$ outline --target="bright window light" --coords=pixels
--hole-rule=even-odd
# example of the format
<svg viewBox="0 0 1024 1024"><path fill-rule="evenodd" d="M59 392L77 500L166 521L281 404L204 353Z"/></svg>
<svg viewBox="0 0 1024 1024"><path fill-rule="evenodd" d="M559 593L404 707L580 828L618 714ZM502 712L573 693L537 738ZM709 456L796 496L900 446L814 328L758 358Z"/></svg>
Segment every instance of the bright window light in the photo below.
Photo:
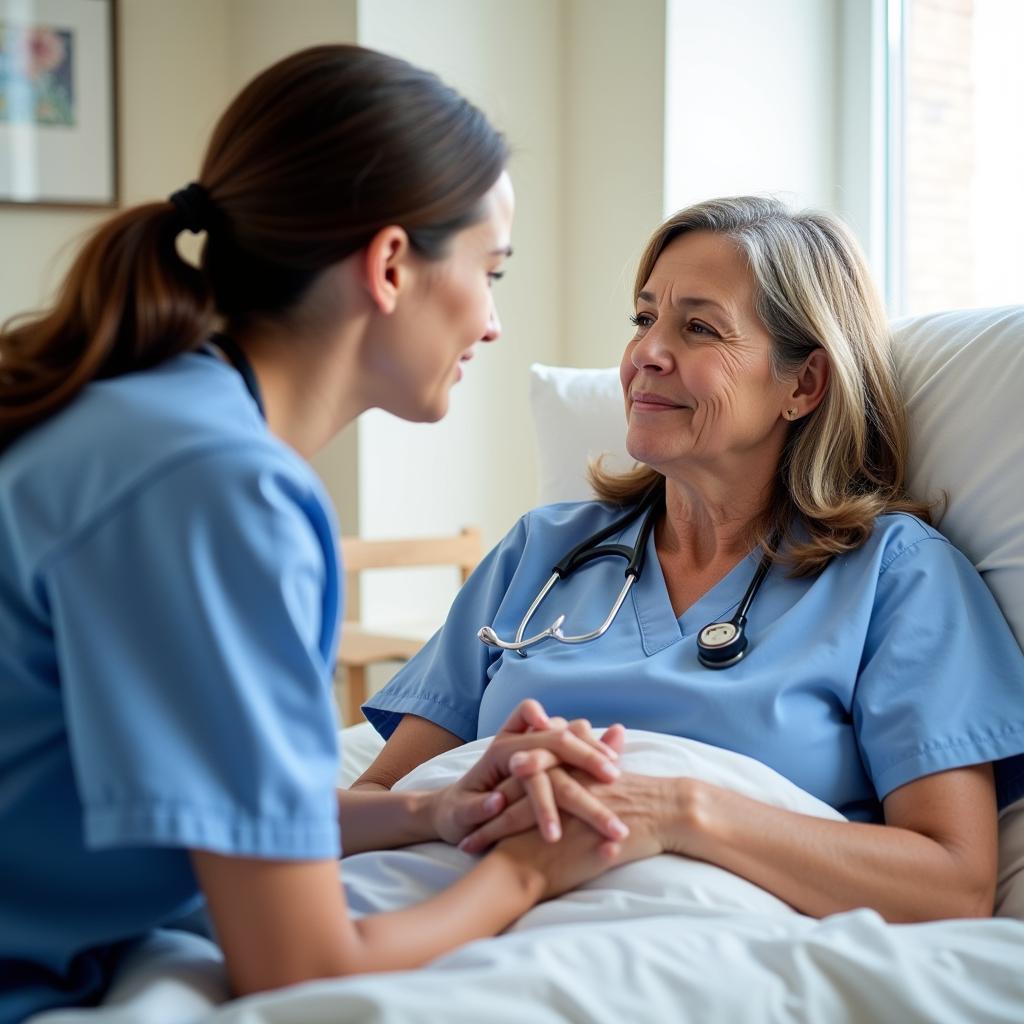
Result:
<svg viewBox="0 0 1024 1024"><path fill-rule="evenodd" d="M897 54L890 66L888 98L890 131L889 190L892 217L890 299L894 312L913 314L952 308L1024 303L1024 133L1020 129L1020 112L1024 106L1024 63L1019 54L1024 33L1023 0L903 0L895 5L898 17L889 19L890 54Z"/></svg>

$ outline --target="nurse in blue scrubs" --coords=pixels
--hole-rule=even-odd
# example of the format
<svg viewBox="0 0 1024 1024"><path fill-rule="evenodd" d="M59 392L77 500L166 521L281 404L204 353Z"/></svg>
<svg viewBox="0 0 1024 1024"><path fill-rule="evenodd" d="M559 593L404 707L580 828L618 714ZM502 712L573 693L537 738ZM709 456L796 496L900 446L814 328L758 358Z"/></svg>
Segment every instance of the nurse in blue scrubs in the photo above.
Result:
<svg viewBox="0 0 1024 1024"><path fill-rule="evenodd" d="M812 916L868 906L893 921L992 914L996 872L997 807L1024 794L1024 658L989 591L967 559L930 525L929 511L905 491L907 436L885 317L856 244L843 226L823 214L794 215L773 199L733 198L698 204L667 220L649 242L636 276L633 332L620 364L630 452L639 465L626 475L591 472L599 500L542 507L525 515L468 580L442 630L363 710L389 742L357 786L378 788L436 752L493 732L519 700L536 697L553 713L688 737L757 758L846 815L846 824L802 816L690 778L656 779L627 774L612 784L584 782L632 828L628 844L700 858L740 874ZM478 641L481 626L512 642L526 611L565 554L653 491L658 498L643 571L606 633L583 644L565 644L549 636L520 653ZM586 563L548 594L523 634L531 637L564 613L563 633L582 635L599 627L623 585L624 561L608 557ZM708 624L731 623L763 560L769 569L747 612L745 654L726 668L705 667L697 643ZM461 847L476 852L529 822L523 800L466 838ZM642 526L642 517L606 539L633 548ZM539 751L522 757L536 768L551 760ZM572 775L553 767L555 787ZM515 779L503 784L514 800Z"/></svg>
<svg viewBox="0 0 1024 1024"><path fill-rule="evenodd" d="M490 287L509 256L513 201L504 142L480 112L433 76L394 58L352 46L324 46L298 53L262 73L240 93L216 126L198 181L165 200L123 211L101 226L84 246L50 310L0 331L0 1022L20 1021L36 1010L97 1002L130 943L207 903L235 992L244 993L317 977L417 966L472 938L498 933L538 900L600 873L617 856L623 827L583 788L560 804L575 815L557 846L533 831L506 841L454 887L419 907L355 922L348 916L336 860L339 854L439 837L455 842L504 807L500 784L515 754L541 750L602 780L614 777L614 751L581 725L548 718L536 701L519 704L480 763L466 778L438 794L341 794L331 681L342 598L334 513L307 459L365 409L380 407L408 420L437 421L475 345L500 335ZM175 241L184 229L207 235L199 268L181 259Z"/></svg>

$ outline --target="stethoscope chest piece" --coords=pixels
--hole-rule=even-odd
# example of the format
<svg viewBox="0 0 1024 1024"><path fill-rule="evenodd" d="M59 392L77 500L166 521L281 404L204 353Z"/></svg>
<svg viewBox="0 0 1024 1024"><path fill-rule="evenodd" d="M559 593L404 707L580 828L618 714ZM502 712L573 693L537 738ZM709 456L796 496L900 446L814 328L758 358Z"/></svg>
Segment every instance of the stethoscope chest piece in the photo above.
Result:
<svg viewBox="0 0 1024 1024"><path fill-rule="evenodd" d="M700 631L697 638L698 658L701 664L707 668L718 669L729 667L743 658L749 645L743 623L734 620L710 623Z"/></svg>

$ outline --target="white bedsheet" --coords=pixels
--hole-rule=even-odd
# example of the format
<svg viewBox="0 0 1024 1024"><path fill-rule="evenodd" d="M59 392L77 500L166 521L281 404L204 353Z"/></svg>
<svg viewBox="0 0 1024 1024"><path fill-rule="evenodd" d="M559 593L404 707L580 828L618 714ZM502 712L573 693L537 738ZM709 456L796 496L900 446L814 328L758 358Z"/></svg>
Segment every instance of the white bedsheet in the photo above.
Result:
<svg viewBox="0 0 1024 1024"><path fill-rule="evenodd" d="M160 932L127 965L103 1007L89 1011L61 1011L33 1018L39 1024L313 1024L341 1021L547 1022L706 1021L783 1022L903 1021L1024 1022L1024 922L1004 919L891 926L867 910L816 920L802 916L765 891L716 867L667 855L614 870L573 893L535 908L500 938L473 943L422 970L312 983L224 1004L223 974L215 945L194 936ZM691 741L631 731L622 767L650 774L692 774L804 813L837 819L837 813L754 760ZM463 871L471 859L454 848L434 843L383 853L358 855L342 862L351 907L359 914L391 909L428 897ZM400 784L415 789L442 785L464 771L486 740L449 752L419 768Z"/></svg>

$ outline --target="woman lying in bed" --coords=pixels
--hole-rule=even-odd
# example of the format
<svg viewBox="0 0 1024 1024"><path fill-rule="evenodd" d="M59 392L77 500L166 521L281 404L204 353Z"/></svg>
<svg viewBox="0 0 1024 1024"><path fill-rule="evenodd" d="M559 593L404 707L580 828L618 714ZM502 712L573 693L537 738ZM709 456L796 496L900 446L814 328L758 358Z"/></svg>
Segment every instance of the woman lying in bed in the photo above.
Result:
<svg viewBox="0 0 1024 1024"><path fill-rule="evenodd" d="M707 202L680 212L655 232L640 262L635 291L635 330L620 364L630 452L639 465L625 477L593 472L598 501L542 507L523 517L467 582L439 634L363 710L388 743L355 788L388 787L440 751L492 734L520 700L536 697L549 713L688 737L754 757L845 815L841 822L795 813L691 777L657 778L627 773L604 784L559 767L549 751L517 754L517 772L541 771L561 802L583 787L628 824L633 851L677 853L723 866L813 916L867 905L894 922L991 914L995 884L997 804L1022 795L1024 659L991 595L967 559L930 526L929 511L905 492L907 436L885 316L855 242L840 224L823 214L792 215L774 200L742 198ZM492 645L513 638L525 613L563 555L648 497L653 527L645 542L646 567L606 633L586 643L566 644L550 634L521 652ZM564 613L564 636L596 630L623 585L623 561L602 557L557 583L524 632L527 638ZM459 844L472 853L534 823L530 804L514 776L501 785L510 806ZM632 547L645 523L642 515L606 539ZM493 627L491 646L476 637L484 625ZM754 590L745 623L736 615ZM762 564L769 570L759 589L753 582Z"/></svg>

